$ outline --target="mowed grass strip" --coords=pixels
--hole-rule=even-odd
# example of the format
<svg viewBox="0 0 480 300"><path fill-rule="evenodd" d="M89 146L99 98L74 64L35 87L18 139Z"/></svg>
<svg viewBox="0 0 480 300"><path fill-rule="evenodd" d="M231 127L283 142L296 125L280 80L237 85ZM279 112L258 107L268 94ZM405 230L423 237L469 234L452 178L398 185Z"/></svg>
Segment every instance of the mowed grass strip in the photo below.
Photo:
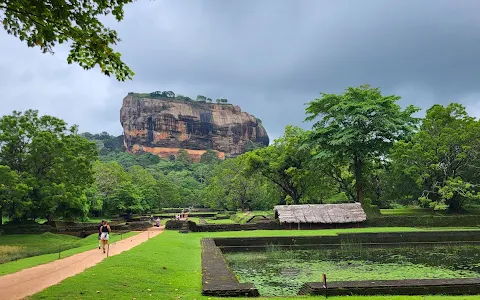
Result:
<svg viewBox="0 0 480 300"><path fill-rule="evenodd" d="M27 257L56 252L58 253L59 249L67 250L68 249L78 247L82 245L82 239L74 236L59 234L55 234L47 232L42 234L27 234L7 235L0 237L0 264L16 260Z"/></svg>
<svg viewBox="0 0 480 300"><path fill-rule="evenodd" d="M362 228L364 229L312 230L288 231L284 230L272 231L252 231L180 234L176 231L167 231L134 248L119 255L107 258L99 264L78 275L67 279L58 285L49 288L29 298L30 299L226 299L201 296L201 254L200 239L207 237L243 237L254 236L333 235L338 233L355 232L388 232L415 231L420 230L415 228ZM478 296L351 296L347 297L331 297L327 299L365 300L369 299L416 300L479 299ZM324 297L278 297L273 299L319 299ZM252 299L250 298L229 298L233 299ZM257 299L270 299L272 298L261 297Z"/></svg>
<svg viewBox="0 0 480 300"><path fill-rule="evenodd" d="M0 259L5 259L7 262L0 264L0 276L16 272L23 269L32 267L53 261L59 258L58 252L60 247L60 258L64 258L75 254L94 249L98 246L98 234L93 234L83 239L76 237L67 235L47 233L34 235L30 234L6 235L0 237ZM122 235L113 232L110 239L110 243L118 241L123 237L124 238L138 234L135 232L129 232ZM17 259L18 257L27 257L28 258ZM17 251L12 251L13 248ZM13 261L8 260L18 259Z"/></svg>

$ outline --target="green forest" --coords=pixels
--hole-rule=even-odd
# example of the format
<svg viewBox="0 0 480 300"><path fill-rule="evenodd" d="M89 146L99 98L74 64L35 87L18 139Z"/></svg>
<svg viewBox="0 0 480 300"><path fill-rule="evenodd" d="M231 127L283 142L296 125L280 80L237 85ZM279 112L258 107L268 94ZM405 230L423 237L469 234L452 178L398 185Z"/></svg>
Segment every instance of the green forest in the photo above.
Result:
<svg viewBox="0 0 480 300"><path fill-rule="evenodd" d="M402 107L398 104L399 96L382 94L379 88L363 85L348 88L341 94L323 94L306 104L305 119L312 128L308 130L295 126L287 126L283 135L267 147L253 149L235 158L219 159L214 151L207 151L196 164L184 150L173 160L163 159L151 154L135 155L125 152L122 146L122 136L116 137L104 132L99 134L79 133L77 126L69 126L64 120L51 116L40 116L38 111L15 112L0 119L0 213L12 222L29 221L39 219L87 220L91 217L154 212L167 207L207 207L219 210L269 210L279 204L326 203L359 202L363 205L376 205L381 208L421 207L460 213L476 205L479 199L480 139L480 122L469 115L461 104L435 105L426 110L424 118L414 117L420 109L413 106Z"/></svg>

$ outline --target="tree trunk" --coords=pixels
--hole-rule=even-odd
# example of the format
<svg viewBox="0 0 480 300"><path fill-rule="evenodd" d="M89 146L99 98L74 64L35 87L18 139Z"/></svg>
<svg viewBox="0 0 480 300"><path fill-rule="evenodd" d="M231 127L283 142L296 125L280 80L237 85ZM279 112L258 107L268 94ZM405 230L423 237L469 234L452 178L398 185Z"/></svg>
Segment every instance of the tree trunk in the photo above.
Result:
<svg viewBox="0 0 480 300"><path fill-rule="evenodd" d="M296 194L298 193L294 193L290 196L292 196L292 199L294 203L294 205L298 205L299 203L299 199L300 197Z"/></svg>
<svg viewBox="0 0 480 300"><path fill-rule="evenodd" d="M459 199L455 197L453 197L448 203L448 213L461 213L465 212L465 211L462 206L462 201Z"/></svg>
<svg viewBox="0 0 480 300"><path fill-rule="evenodd" d="M357 156L355 156L354 161L354 171L356 183L356 199L362 206L363 208L364 204L364 191L363 176L363 172L362 167L363 169L363 163L361 158Z"/></svg>

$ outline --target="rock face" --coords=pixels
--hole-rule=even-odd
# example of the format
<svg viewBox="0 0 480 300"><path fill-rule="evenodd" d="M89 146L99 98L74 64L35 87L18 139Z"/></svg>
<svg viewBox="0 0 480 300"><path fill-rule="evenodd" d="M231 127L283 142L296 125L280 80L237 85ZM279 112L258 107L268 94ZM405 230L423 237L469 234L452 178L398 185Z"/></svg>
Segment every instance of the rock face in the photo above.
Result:
<svg viewBox="0 0 480 300"><path fill-rule="evenodd" d="M129 153L147 152L167 158L177 155L180 149L185 149L195 161L199 160L201 155L209 149L215 150L220 158L229 157L234 157L247 151L249 147L262 145L266 146L269 142L268 136L262 124L253 116L241 111L240 107L229 104L215 104L203 102L183 100L171 98L156 98L144 97L131 93L124 99L120 114L120 119L124 132L124 145Z"/></svg>

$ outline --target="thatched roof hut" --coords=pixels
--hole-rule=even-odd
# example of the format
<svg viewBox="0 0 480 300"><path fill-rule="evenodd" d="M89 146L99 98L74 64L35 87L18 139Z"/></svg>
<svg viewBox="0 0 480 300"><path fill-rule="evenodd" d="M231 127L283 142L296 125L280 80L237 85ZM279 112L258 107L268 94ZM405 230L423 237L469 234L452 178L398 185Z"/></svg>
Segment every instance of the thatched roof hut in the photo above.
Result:
<svg viewBox="0 0 480 300"><path fill-rule="evenodd" d="M343 204L316 204L294 205L279 205L274 207L275 217L279 219L280 223L287 224L291 227L291 224L298 224L300 229L300 224L312 224L326 225L337 224L343 224L347 225L360 224L366 220L366 215L360 203L345 203Z"/></svg>

